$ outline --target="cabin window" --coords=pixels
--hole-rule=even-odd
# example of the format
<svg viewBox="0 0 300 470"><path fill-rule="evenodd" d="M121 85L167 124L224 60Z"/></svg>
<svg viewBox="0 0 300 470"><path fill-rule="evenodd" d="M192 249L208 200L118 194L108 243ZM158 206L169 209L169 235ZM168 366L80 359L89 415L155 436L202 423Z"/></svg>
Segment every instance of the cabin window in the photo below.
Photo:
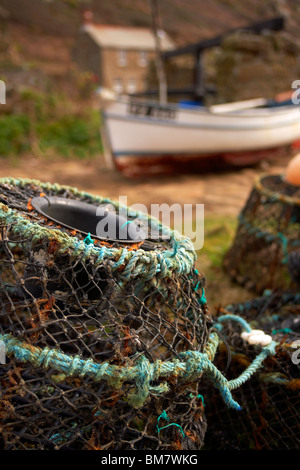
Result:
<svg viewBox="0 0 300 470"><path fill-rule="evenodd" d="M139 51L138 60L138 62L139 66L144 67L146 67L148 63L148 59L147 54L145 51Z"/></svg>
<svg viewBox="0 0 300 470"><path fill-rule="evenodd" d="M137 88L136 83L136 82L135 78L129 78L128 82L127 83L127 91L130 95L130 93L135 93Z"/></svg>
<svg viewBox="0 0 300 470"><path fill-rule="evenodd" d="M118 65L121 67L125 67L127 64L127 52L124 50L119 50L118 53Z"/></svg>
<svg viewBox="0 0 300 470"><path fill-rule="evenodd" d="M116 93L119 94L123 92L123 83L121 78L115 78L113 82L113 88Z"/></svg>

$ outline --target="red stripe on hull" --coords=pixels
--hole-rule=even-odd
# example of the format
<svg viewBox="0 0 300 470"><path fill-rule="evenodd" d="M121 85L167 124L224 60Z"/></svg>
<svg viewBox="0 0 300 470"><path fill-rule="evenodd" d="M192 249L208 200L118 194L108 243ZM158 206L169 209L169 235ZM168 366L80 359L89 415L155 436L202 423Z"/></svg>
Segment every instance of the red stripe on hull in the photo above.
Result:
<svg viewBox="0 0 300 470"><path fill-rule="evenodd" d="M284 147L246 152L236 152L220 154L178 155L167 155L131 156L119 157L115 159L115 168L126 176L133 177L159 175L191 173L209 171L221 171L232 168L249 166L254 165L263 160L270 160L282 157L289 154L291 146L284 146Z"/></svg>

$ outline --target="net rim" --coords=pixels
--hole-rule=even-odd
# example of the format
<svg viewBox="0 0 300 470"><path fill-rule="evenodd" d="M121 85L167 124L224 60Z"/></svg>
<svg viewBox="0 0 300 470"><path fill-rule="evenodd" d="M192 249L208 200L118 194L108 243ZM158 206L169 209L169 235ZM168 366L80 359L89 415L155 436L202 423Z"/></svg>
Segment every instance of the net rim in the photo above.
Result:
<svg viewBox="0 0 300 470"><path fill-rule="evenodd" d="M300 198L285 195L279 192L272 191L264 186L264 181L268 178L277 177L281 178L282 183L288 183L284 180L285 174L263 174L256 178L256 180L254 184L254 188L261 194L266 197L270 200L275 202L286 203L286 204L300 206Z"/></svg>
<svg viewBox="0 0 300 470"><path fill-rule="evenodd" d="M88 199L91 203L104 204L112 204L118 211L123 210L129 216L137 217L166 234L170 237L170 249L163 251L146 251L141 248L135 250L126 246L122 247L95 246L59 230L54 228L50 229L28 219L18 210L9 208L6 204L0 202L0 219L11 226L11 230L15 233L30 238L33 244L38 243L42 240L55 241L56 246L55 253L68 253L72 256L80 256L83 261L92 258L95 266L108 262L111 268L120 279L127 280L137 277L149 280L155 277L162 278L170 277L174 274L188 273L192 270L197 257L192 241L187 237L161 223L158 219L141 211L133 210L128 207L108 198L81 191L74 187L47 182L43 182L37 179L4 177L0 179L0 184L8 184L23 187L30 184L35 185L46 191L50 190L57 194L62 191L68 191L76 197Z"/></svg>

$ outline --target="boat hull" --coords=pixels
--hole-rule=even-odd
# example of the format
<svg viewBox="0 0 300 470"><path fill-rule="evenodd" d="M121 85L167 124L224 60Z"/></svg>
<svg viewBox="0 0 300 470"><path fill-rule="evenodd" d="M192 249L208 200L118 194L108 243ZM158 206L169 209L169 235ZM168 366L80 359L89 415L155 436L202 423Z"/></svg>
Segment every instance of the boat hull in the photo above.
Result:
<svg viewBox="0 0 300 470"><path fill-rule="evenodd" d="M185 154L179 155L166 154L141 156L133 155L121 156L115 159L114 165L117 170L126 176L131 177L144 177L158 175L185 174L215 171L215 172L253 166L264 160L275 160L289 155L291 150L290 146L281 147L266 149L258 151L210 154L197 154L189 155Z"/></svg>
<svg viewBox="0 0 300 470"><path fill-rule="evenodd" d="M210 112L206 108L192 109L181 109L175 105L161 106L152 103L132 102L126 101L112 103L103 113L103 118L105 125L105 138L107 150L110 155L110 160L117 169L123 172L132 173L137 172L137 167L147 169L148 173L170 172L171 167L188 171L194 171L208 166L213 169L230 165L243 166L255 164L262 159L275 156L275 149L283 149L300 139L300 108L294 105L273 109L262 108L241 110L230 113Z"/></svg>

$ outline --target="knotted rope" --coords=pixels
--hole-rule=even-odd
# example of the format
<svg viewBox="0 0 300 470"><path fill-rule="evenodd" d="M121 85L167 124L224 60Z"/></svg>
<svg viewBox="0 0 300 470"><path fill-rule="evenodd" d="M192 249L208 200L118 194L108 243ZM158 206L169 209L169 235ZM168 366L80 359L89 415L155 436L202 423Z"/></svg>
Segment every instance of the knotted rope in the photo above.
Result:
<svg viewBox="0 0 300 470"><path fill-rule="evenodd" d="M248 380L261 366L265 358L270 355L274 355L277 343L273 341L262 349L249 367L236 379L228 381L212 362L218 341L218 336L216 332L212 332L207 346L204 352L190 351L179 353L178 357L168 361L158 360L152 363L142 355L128 359L125 365L113 365L106 362L100 364L90 359L84 360L77 356L71 356L63 353L56 349L35 347L9 334L0 335L0 340L4 342L7 356L13 356L17 361L30 363L35 367L52 368L69 377L89 377L98 382L104 380L113 388L120 389L125 382L134 381L136 386L135 390L129 393L127 399L129 404L135 408L141 407L150 395L161 395L168 392L169 386L166 380L171 376L183 382L190 382L199 380L202 375L207 377L220 392L226 405L231 408L239 410L240 406L232 397L231 391L239 387ZM247 331L251 331L250 325L240 317L233 315L225 315L220 317L215 327L221 328L224 321L232 320L237 321ZM161 380L160 384L156 386L150 385L155 381Z"/></svg>

